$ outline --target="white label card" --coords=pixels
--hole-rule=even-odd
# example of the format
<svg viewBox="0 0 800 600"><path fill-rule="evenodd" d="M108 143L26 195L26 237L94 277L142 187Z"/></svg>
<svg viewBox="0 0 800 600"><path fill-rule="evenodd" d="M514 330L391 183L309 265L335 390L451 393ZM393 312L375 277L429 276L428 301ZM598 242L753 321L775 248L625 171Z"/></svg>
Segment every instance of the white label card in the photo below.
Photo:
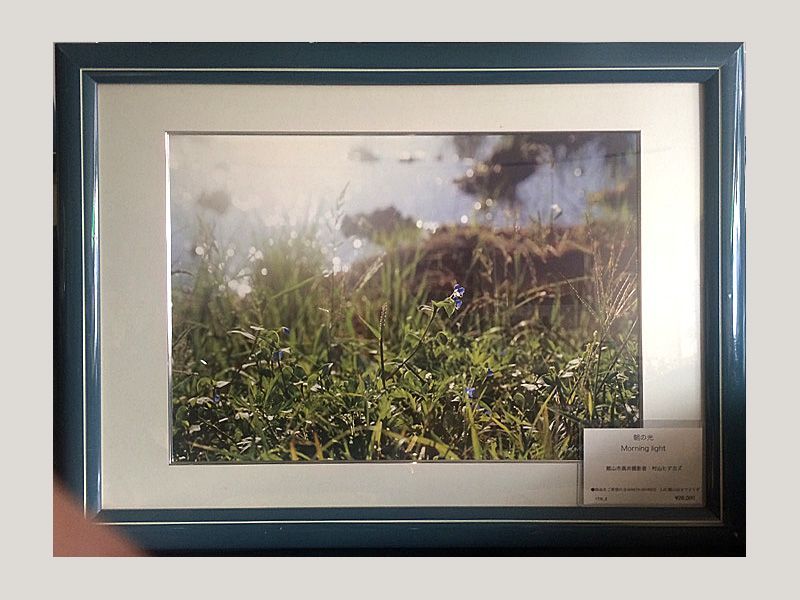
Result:
<svg viewBox="0 0 800 600"><path fill-rule="evenodd" d="M638 428L633 429L584 429L583 500L584 505L672 506L677 505L703 505L702 472L702 428Z"/></svg>

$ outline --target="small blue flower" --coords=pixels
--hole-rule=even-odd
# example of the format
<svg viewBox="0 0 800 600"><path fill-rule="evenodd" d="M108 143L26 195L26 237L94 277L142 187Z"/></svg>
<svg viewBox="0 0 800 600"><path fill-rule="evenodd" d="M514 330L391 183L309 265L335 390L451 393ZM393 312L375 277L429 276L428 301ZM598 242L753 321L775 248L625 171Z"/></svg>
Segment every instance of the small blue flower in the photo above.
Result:
<svg viewBox="0 0 800 600"><path fill-rule="evenodd" d="M213 393L213 402L218 405L221 401L220 395L219 391L215 389Z"/></svg>
<svg viewBox="0 0 800 600"><path fill-rule="evenodd" d="M452 296L455 298L463 298L465 292L465 288L459 284L457 282L454 286Z"/></svg>
<svg viewBox="0 0 800 600"><path fill-rule="evenodd" d="M273 353L273 360L278 361L282 359L284 355L284 351L282 350L278 350Z"/></svg>
<svg viewBox="0 0 800 600"><path fill-rule="evenodd" d="M467 386L466 391L468 398L473 399L475 398L475 395L476 391L474 387L468 387Z"/></svg>
<svg viewBox="0 0 800 600"><path fill-rule="evenodd" d="M457 298L454 301L456 310L459 310L461 307L463 303L461 299Z"/></svg>
<svg viewBox="0 0 800 600"><path fill-rule="evenodd" d="M284 326L281 328L281 332L286 336L287 336L290 334L290 330L288 327Z"/></svg>
<svg viewBox="0 0 800 600"><path fill-rule="evenodd" d="M486 376L488 378L492 378L494 375L494 373L490 366L489 368L488 366Z"/></svg>

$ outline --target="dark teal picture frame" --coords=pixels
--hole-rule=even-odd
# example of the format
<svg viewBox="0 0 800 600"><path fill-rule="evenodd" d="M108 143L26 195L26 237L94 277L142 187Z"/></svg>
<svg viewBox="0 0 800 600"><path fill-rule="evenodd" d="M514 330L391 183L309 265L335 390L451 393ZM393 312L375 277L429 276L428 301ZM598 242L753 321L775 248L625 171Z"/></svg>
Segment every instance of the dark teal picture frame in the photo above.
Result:
<svg viewBox="0 0 800 600"><path fill-rule="evenodd" d="M744 555L745 551L745 365L744 46L739 43L439 43L426 44L108 43L55 45L55 110L56 198L54 298L55 335L54 470L83 503L88 517L122 531L151 552L165 554L401 554L411 550L418 554L636 554ZM152 84L191 83L327 85L332 84L452 85L577 83L696 82L702 89L704 128L703 154L702 293L706 506L702 508L530 508L508 507L464 508L358 508L182 510L106 510L101 498L99 302L96 214L97 192L97 85L116 82Z"/></svg>

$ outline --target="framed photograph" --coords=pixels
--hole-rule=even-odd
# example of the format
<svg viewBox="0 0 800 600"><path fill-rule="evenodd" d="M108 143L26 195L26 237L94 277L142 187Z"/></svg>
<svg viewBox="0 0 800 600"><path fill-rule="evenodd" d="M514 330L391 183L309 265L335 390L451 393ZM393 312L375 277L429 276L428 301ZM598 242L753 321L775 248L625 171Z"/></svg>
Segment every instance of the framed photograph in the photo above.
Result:
<svg viewBox="0 0 800 600"><path fill-rule="evenodd" d="M86 516L156 553L440 553L745 554L744 215L743 45L736 43L654 44L56 44L56 471L83 502Z"/></svg>

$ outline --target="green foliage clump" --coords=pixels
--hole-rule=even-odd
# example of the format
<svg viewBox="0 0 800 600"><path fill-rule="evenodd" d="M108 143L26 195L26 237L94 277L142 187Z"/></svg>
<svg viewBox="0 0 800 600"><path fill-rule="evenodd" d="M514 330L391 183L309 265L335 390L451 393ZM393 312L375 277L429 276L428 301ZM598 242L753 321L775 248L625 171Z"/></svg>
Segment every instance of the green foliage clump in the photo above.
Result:
<svg viewBox="0 0 800 600"><path fill-rule="evenodd" d="M428 272L420 279L419 266L425 262L425 240L409 230L381 239L384 252L350 273L330 269L332 250L321 247L314 230L273 237L235 264L229 252L218 245L210 231L203 230L192 270L173 273L173 392L172 403L173 457L174 461L579 459L583 427L634 427L639 421L638 300L635 272L635 253L623 247L625 236L619 229L596 227L591 235L582 228L587 268L584 276L546 281L509 277L497 282L496 260L479 261L463 269L482 269L480 281L494 282L479 289L461 288L469 274L449 282L449 296ZM515 234L550 248L578 231L531 228ZM504 239L509 256L504 264L526 270L526 260ZM481 230L482 239L495 234L474 224L461 230Z"/></svg>

